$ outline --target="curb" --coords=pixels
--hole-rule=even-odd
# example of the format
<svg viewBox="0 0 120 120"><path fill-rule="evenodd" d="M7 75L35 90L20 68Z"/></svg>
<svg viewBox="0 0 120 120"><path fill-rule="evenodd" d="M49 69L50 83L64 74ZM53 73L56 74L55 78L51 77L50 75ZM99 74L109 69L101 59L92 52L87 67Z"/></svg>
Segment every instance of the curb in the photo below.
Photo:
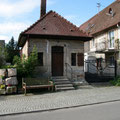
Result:
<svg viewBox="0 0 120 120"><path fill-rule="evenodd" d="M66 109L75 108L89 106L96 105L108 103L116 102L120 101L120 99L116 100L115 100L100 102L96 103L86 104L74 106L65 107L59 108L48 109L44 110L30 111L25 112L13 113L6 114L0 115L0 117L7 116L19 115L26 114L34 113L43 112L54 111Z"/></svg>

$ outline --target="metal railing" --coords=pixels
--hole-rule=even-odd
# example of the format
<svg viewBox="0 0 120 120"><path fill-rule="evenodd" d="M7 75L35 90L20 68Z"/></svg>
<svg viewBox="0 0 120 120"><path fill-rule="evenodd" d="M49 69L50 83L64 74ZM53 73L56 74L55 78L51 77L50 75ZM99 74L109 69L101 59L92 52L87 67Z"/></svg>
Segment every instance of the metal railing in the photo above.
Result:
<svg viewBox="0 0 120 120"><path fill-rule="evenodd" d="M113 41L115 42L110 44L110 40L108 39L107 41L103 41L96 43L96 51L102 51L111 49L116 50L118 50L120 47L120 45L118 44L120 44L119 40L115 40Z"/></svg>
<svg viewBox="0 0 120 120"><path fill-rule="evenodd" d="M69 65L71 64L65 63L66 69L66 74L67 78L71 80L73 83L74 79L75 77L76 79L76 76L74 72L72 67Z"/></svg>

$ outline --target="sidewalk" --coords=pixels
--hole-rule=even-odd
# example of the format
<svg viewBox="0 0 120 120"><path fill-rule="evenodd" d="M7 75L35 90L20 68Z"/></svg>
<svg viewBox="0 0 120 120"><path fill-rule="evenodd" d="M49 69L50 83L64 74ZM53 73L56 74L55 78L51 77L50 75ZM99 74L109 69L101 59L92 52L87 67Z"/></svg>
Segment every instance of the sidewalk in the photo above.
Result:
<svg viewBox="0 0 120 120"><path fill-rule="evenodd" d="M73 107L81 106L100 103L104 102L108 102L113 101L120 100L120 87L94 87L90 86L92 87L87 87L79 89L80 90L75 90L63 92L59 92L46 94L41 94L37 95L29 94L27 96L21 95L2 96L0 96L0 116L4 115L17 114L31 112L39 111L43 111L59 109Z"/></svg>

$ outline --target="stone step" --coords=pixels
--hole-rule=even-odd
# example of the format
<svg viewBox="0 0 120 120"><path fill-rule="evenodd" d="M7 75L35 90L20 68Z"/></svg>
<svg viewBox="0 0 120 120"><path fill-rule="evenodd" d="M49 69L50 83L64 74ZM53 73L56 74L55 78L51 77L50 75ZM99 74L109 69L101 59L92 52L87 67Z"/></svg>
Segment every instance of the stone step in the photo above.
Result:
<svg viewBox="0 0 120 120"><path fill-rule="evenodd" d="M67 79L55 79L52 81L70 81Z"/></svg>
<svg viewBox="0 0 120 120"><path fill-rule="evenodd" d="M71 90L75 90L75 89L72 84L70 80L69 82L69 78L68 80L65 76L60 76L56 77L52 77L53 80L55 85L55 90L58 91L62 91Z"/></svg>
<svg viewBox="0 0 120 120"><path fill-rule="evenodd" d="M69 87L73 87L73 85L71 84L62 84L60 85L56 85L56 88Z"/></svg>
<svg viewBox="0 0 120 120"><path fill-rule="evenodd" d="M52 77L53 81L55 79L67 79L67 77L65 76L58 76L56 77Z"/></svg>
<svg viewBox="0 0 120 120"><path fill-rule="evenodd" d="M65 84L71 84L71 82L69 81L58 81L53 83L56 85L60 85Z"/></svg>
<svg viewBox="0 0 120 120"><path fill-rule="evenodd" d="M71 90L75 90L75 88L73 87L64 87L60 88L56 88L56 91L64 91Z"/></svg>

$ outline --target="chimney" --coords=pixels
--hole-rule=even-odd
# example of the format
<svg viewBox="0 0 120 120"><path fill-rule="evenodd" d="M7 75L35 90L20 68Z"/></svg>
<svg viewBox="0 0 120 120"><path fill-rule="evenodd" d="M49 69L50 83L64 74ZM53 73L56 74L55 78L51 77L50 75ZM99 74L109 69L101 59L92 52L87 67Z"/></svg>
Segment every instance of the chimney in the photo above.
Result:
<svg viewBox="0 0 120 120"><path fill-rule="evenodd" d="M46 13L46 0L41 0L41 16L40 17L44 16Z"/></svg>

